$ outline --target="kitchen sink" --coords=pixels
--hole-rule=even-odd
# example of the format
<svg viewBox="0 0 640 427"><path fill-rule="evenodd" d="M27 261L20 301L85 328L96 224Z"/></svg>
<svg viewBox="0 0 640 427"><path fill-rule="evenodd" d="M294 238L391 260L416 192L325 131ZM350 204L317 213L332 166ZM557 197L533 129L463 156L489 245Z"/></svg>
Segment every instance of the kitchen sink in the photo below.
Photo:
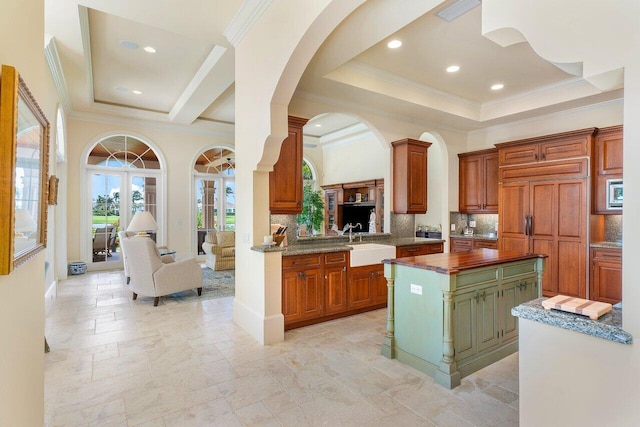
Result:
<svg viewBox="0 0 640 427"><path fill-rule="evenodd" d="M396 257L396 250L395 246L372 243L364 243L361 244L347 245L354 250L350 250L350 266L355 267L378 264L385 259L391 259Z"/></svg>

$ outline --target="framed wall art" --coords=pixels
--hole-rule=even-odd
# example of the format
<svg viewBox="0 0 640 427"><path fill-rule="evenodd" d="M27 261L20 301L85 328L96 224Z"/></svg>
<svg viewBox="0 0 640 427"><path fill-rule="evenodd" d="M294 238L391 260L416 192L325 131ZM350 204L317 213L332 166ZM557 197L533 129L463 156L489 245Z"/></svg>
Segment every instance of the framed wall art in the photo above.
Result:
<svg viewBox="0 0 640 427"><path fill-rule="evenodd" d="M8 274L46 247L48 176L49 131L49 123L27 86L14 67L3 65L0 76L0 216L9 220L0 221L0 274Z"/></svg>

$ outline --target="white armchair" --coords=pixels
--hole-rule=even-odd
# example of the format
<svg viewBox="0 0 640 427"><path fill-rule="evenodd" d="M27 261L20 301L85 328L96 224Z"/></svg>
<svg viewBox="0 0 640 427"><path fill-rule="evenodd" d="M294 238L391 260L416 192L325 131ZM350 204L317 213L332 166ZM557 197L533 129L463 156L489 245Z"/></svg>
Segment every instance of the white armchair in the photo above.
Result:
<svg viewBox="0 0 640 427"><path fill-rule="evenodd" d="M137 234L134 232L122 230L118 232L121 254L122 256L124 273L126 278L126 283L129 284L131 279L129 269L127 255L127 246L129 239L135 236ZM170 255L162 255L161 259L163 263L169 263L174 262L174 258Z"/></svg>
<svg viewBox="0 0 640 427"><path fill-rule="evenodd" d="M169 263L163 263L155 243L150 239L142 237L132 237L127 240L125 252L128 260L127 264L131 279L131 289L133 293L133 301L140 295L154 297L154 306L158 305L160 296L166 295L191 289L197 289L198 295L202 294L202 269L194 258L186 259Z"/></svg>

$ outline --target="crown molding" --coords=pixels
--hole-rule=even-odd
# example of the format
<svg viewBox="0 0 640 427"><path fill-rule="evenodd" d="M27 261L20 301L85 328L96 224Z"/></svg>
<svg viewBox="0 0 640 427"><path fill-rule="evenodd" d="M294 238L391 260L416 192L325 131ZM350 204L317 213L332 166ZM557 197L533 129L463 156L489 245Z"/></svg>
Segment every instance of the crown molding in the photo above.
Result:
<svg viewBox="0 0 640 427"><path fill-rule="evenodd" d="M269 6L273 0L245 0L244 2L232 20L225 30L223 34L231 44L235 47L242 39Z"/></svg>
<svg viewBox="0 0 640 427"><path fill-rule="evenodd" d="M72 108L70 98L69 91L64 74L58 51L55 37L51 36L48 36L45 46L44 52L56 89L60 104L67 116L72 112Z"/></svg>
<svg viewBox="0 0 640 427"><path fill-rule="evenodd" d="M69 116L71 119L88 122L101 123L120 127L127 126L145 129L209 136L221 138L235 146L235 128L234 124L210 121L211 120L196 120L193 124L189 125L180 124L140 119L134 119L125 117L110 115L106 115L89 112L84 112L74 111Z"/></svg>

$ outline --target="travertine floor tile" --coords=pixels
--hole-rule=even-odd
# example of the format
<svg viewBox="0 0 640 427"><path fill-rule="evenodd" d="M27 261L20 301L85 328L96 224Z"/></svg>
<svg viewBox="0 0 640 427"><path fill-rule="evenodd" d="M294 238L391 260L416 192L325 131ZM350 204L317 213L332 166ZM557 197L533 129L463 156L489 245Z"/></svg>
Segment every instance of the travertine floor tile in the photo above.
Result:
<svg viewBox="0 0 640 427"><path fill-rule="evenodd" d="M502 426L518 426L518 356L513 355L462 380L461 386L453 390L442 388L430 377L400 362L382 357L379 351L385 334L386 310L379 310L287 332L283 343L263 347L233 322L233 298L187 301L167 298L156 308L149 299L133 301L121 271L83 274L60 283L57 296L46 316L46 331L51 350L45 357L45 425L50 426L293 426Z"/></svg>

